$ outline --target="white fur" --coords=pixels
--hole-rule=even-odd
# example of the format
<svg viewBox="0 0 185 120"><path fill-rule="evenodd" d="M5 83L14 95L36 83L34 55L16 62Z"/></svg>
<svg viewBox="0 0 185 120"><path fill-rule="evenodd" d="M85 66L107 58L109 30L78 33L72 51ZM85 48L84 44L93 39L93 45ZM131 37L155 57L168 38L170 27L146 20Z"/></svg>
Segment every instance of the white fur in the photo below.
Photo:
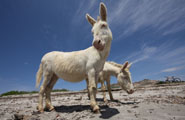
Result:
<svg viewBox="0 0 185 120"><path fill-rule="evenodd" d="M63 52L55 51L48 53L44 55L41 61L40 67L37 73L36 87L37 86L38 86L41 80L42 76L44 77L43 82L40 88L39 97L39 103L38 108L40 112L43 112L43 98L44 92L46 95L46 107L50 110L54 109L54 108L51 104L51 102L50 93L58 78L61 78L67 81L72 82L78 82L83 80L86 78L90 79L89 80L89 85L88 83L90 93L91 105L93 111L98 112L99 108L96 102L96 92L97 80L99 72L102 71L105 62L107 57L108 57L110 50L112 38L112 34L108 26L106 19L106 8L105 6L102 2L100 5L101 20L96 21L91 17L87 14L86 16L88 21L91 23L92 27L92 31L94 32L93 37L94 37L93 42L93 46L90 47L84 50L69 52Z"/></svg>
<svg viewBox="0 0 185 120"><path fill-rule="evenodd" d="M103 71L100 72L98 82L101 83L101 88L103 92L104 101L107 101L105 92L105 88L106 90L104 82L106 81L109 94L110 99L113 100L113 97L111 91L110 77L113 76L115 76L117 79L118 83L122 89L129 93L130 94L134 92L134 88L132 83L131 74L129 70L131 66L132 65L127 63L129 62L125 62L125 64L121 65L122 64L118 64L114 62L105 62L104 66ZM88 79L86 79L86 80L88 84ZM89 92L88 95L89 97Z"/></svg>

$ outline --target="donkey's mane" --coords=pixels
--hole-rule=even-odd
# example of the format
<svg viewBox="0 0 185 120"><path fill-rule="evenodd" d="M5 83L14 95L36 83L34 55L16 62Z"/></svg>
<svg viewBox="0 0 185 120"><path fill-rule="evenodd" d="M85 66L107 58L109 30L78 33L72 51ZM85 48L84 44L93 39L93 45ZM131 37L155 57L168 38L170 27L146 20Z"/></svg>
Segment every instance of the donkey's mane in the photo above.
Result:
<svg viewBox="0 0 185 120"><path fill-rule="evenodd" d="M108 61L108 63L114 66L121 68L124 66L121 64L116 63L112 61Z"/></svg>

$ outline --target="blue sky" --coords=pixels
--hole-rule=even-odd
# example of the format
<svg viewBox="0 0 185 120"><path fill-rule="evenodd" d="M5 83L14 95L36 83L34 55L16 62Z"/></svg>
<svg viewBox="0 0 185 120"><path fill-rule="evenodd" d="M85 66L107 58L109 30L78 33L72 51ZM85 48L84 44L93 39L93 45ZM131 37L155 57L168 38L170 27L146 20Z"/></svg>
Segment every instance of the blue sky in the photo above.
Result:
<svg viewBox="0 0 185 120"><path fill-rule="evenodd" d="M85 18L85 14L88 13L96 19L99 12L99 0L28 0L1 0L0 3L0 93L6 92L12 90L39 90L35 88L35 75L39 66L42 56L46 53L52 51L74 51L84 49L91 46L93 38L91 34L91 26ZM103 0L107 7L108 13L108 22L113 34L113 38L111 50L108 60L110 61L114 61L121 64L127 61L134 62L130 70L131 72L133 81L139 81L146 78L158 80L164 80L164 76L177 76L184 80L185 80L185 7L185 1L181 0L115 0ZM64 88L72 90L79 90L86 88L85 80L79 83L69 83L59 79L54 88ZM116 83L116 79L112 77L112 83Z"/></svg>

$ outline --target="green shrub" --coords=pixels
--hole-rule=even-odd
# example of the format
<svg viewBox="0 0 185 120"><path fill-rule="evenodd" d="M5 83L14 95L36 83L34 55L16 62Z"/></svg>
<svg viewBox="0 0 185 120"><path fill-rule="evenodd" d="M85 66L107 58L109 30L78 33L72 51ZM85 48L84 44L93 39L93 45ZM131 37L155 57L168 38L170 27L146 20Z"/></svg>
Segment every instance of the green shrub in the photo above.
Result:
<svg viewBox="0 0 185 120"><path fill-rule="evenodd" d="M161 81L160 81L156 84L165 84L169 82Z"/></svg>
<svg viewBox="0 0 185 120"><path fill-rule="evenodd" d="M51 91L54 92L61 92L68 91L70 90L64 89L55 89Z"/></svg>
<svg viewBox="0 0 185 120"><path fill-rule="evenodd" d="M4 93L0 95L1 96L15 95L29 94L38 93L38 91L11 91ZM61 92L68 91L70 90L64 89L55 89L51 91L54 92Z"/></svg>
<svg viewBox="0 0 185 120"><path fill-rule="evenodd" d="M14 95L27 94L29 93L25 91L10 91L2 94L1 95L1 96Z"/></svg>

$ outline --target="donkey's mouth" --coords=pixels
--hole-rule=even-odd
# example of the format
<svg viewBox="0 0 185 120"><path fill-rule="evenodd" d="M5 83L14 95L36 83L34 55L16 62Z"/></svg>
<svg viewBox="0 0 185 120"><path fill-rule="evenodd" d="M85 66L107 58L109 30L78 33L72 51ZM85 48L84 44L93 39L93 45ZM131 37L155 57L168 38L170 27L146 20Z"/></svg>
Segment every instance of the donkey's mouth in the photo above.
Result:
<svg viewBox="0 0 185 120"><path fill-rule="evenodd" d="M105 45L100 44L102 43L94 42L93 45L97 50L102 51L104 50Z"/></svg>
<svg viewBox="0 0 185 120"><path fill-rule="evenodd" d="M131 90L127 90L127 93L130 94L134 93L134 90L132 88Z"/></svg>

